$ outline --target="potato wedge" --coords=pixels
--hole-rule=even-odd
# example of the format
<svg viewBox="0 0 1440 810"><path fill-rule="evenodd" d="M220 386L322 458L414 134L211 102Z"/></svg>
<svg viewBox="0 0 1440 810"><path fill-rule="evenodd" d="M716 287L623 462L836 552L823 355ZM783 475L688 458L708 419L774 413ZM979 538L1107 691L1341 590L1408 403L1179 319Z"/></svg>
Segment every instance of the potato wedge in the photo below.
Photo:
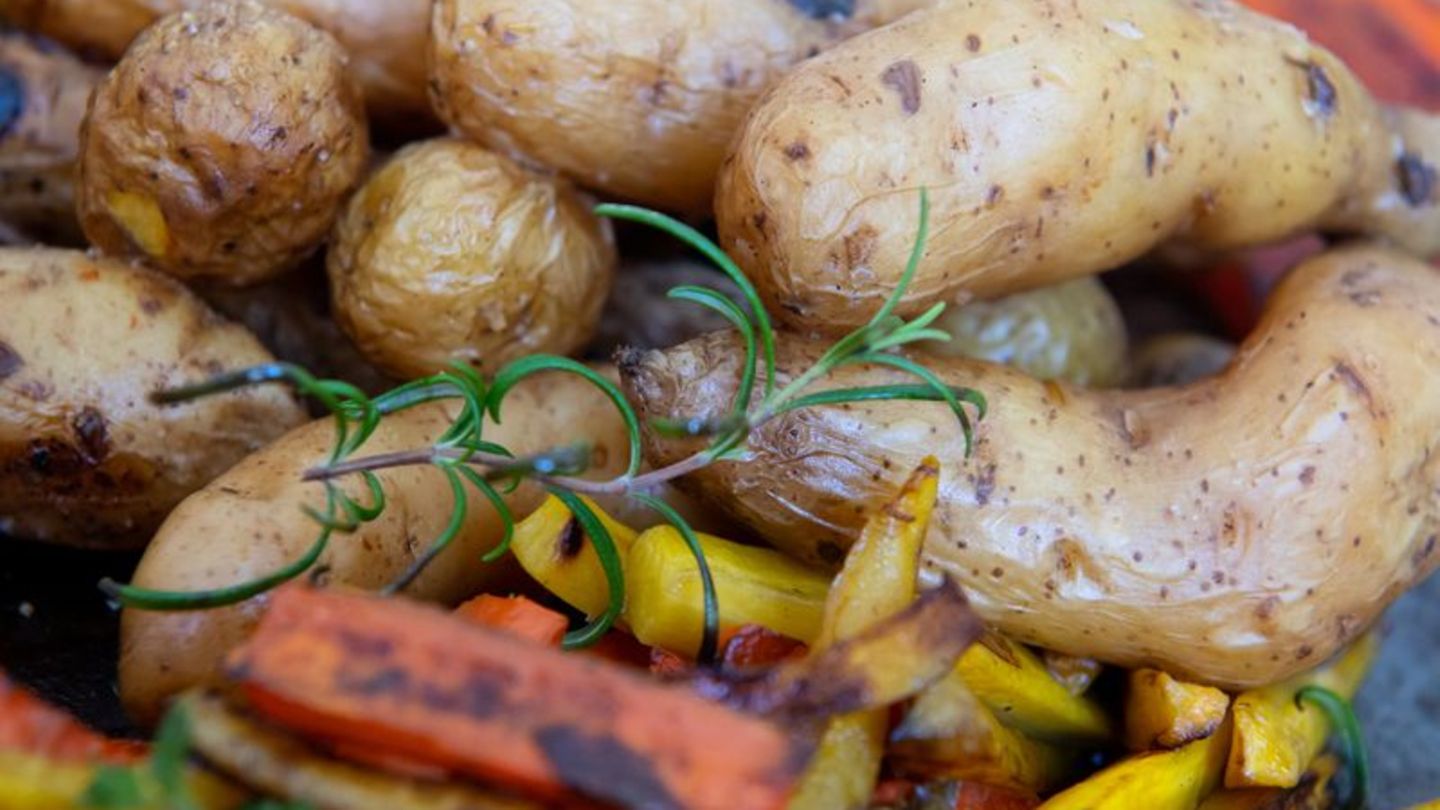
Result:
<svg viewBox="0 0 1440 810"><path fill-rule="evenodd" d="M1157 748L1172 749L1213 734L1225 720L1230 706L1230 697L1216 688L1176 680L1163 671L1147 668L1130 671L1125 707L1126 743L1131 751L1145 751Z"/></svg>

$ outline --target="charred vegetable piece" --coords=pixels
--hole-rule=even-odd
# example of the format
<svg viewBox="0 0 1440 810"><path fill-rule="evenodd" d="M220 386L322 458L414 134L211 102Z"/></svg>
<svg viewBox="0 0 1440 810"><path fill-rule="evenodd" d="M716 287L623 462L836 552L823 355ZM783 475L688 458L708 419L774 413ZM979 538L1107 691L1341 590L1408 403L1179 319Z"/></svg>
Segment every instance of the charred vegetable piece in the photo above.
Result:
<svg viewBox="0 0 1440 810"><path fill-rule="evenodd" d="M1105 769L1046 801L1042 806L1046 810L1128 810L1135 807L1150 810L1192 810L1220 784L1230 743L1230 727L1228 722L1210 736L1171 751L1138 754Z"/></svg>
<svg viewBox="0 0 1440 810"><path fill-rule="evenodd" d="M464 603L456 609L456 614L466 619L491 628L505 631L522 638L549 646L559 646L568 627L568 621L565 616L523 596L501 597L489 594L483 594Z"/></svg>
<svg viewBox="0 0 1440 810"><path fill-rule="evenodd" d="M1201 804L1200 810L1334 810L1337 806L1334 795L1335 777L1341 766L1337 758L1328 754L1322 754L1312 762L1298 784L1293 789L1267 788L1222 789L1215 792Z"/></svg>
<svg viewBox="0 0 1440 810"><path fill-rule="evenodd" d="M605 612L609 597L609 589L598 555L578 520L558 497L550 495L537 508L515 526L511 549L516 559L531 577L568 604L591 617ZM615 543L623 564L638 535L636 531L614 519L595 502L582 496L603 524Z"/></svg>
<svg viewBox="0 0 1440 810"><path fill-rule="evenodd" d="M1133 751L1143 751L1155 748L1170 749L1208 736L1216 731L1225 719L1230 703L1230 697L1216 688L1176 680L1160 670L1145 668L1130 672L1125 709L1126 731L1126 744Z"/></svg>
<svg viewBox="0 0 1440 810"><path fill-rule="evenodd" d="M311 738L359 744L553 800L581 794L620 804L688 808L782 808L812 751L810 745L771 722L711 703L682 688L646 680L644 676L587 656L568 654L483 628L416 603L289 586L276 593L254 636L229 659L228 671L257 713Z"/></svg>

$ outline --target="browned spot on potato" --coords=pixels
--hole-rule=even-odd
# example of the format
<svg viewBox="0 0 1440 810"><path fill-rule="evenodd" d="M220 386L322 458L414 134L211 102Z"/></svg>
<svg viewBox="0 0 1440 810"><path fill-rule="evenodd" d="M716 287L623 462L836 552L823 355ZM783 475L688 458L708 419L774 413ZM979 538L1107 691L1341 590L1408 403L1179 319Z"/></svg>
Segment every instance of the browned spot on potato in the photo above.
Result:
<svg viewBox="0 0 1440 810"><path fill-rule="evenodd" d="M863 224L844 237L845 265L851 269L867 265L873 255L876 245L878 234L876 228L868 224Z"/></svg>
<svg viewBox="0 0 1440 810"><path fill-rule="evenodd" d="M1156 145L1152 139L1147 145L1145 153L1145 167L1147 177L1153 177L1157 160Z"/></svg>
<svg viewBox="0 0 1440 810"><path fill-rule="evenodd" d="M989 189L986 196L986 204L993 206L1002 200L1004 196L1004 188L999 185L992 185Z"/></svg>
<svg viewBox="0 0 1440 810"><path fill-rule="evenodd" d="M1316 467L1312 465L1308 465L1304 467L1299 475L1299 481L1306 486L1313 484L1316 473Z"/></svg>
<svg viewBox="0 0 1440 810"><path fill-rule="evenodd" d="M1263 600L1257 607L1254 614L1261 620L1269 620L1273 615L1278 606L1280 601L1277 596L1270 596Z"/></svg>
<svg viewBox="0 0 1440 810"><path fill-rule="evenodd" d="M893 63L884 70L881 77L883 84L899 93L902 109L907 116L914 115L921 107L921 78L919 70L914 61L906 59Z"/></svg>
<svg viewBox="0 0 1440 810"><path fill-rule="evenodd" d="M98 465L108 456L110 448L108 431L105 418L100 412L92 407L86 406L72 421L72 428L78 441L77 447L87 464Z"/></svg>
<svg viewBox="0 0 1440 810"><path fill-rule="evenodd" d="M1421 567L1434 551L1437 543L1437 535L1431 534L1422 546L1418 548L1412 557L1412 564L1417 568Z"/></svg>
<svg viewBox="0 0 1440 810"><path fill-rule="evenodd" d="M1334 115L1337 109L1338 101L1338 93L1323 67L1314 62L1309 62L1304 65L1308 89L1309 99L1312 105L1312 109L1322 118L1328 118Z"/></svg>
<svg viewBox="0 0 1440 810"><path fill-rule="evenodd" d="M1409 205L1417 208L1430 204L1433 200L1437 184L1437 171L1435 167L1427 163L1417 154L1406 152L1397 160L1396 169L1399 187L1404 198Z"/></svg>
<svg viewBox="0 0 1440 810"><path fill-rule="evenodd" d="M807 144L802 141L796 141L785 147L784 153L787 158L792 161L797 161L805 159L809 157L811 153Z"/></svg>
<svg viewBox="0 0 1440 810"><path fill-rule="evenodd" d="M1150 431L1143 423L1137 413L1129 409L1125 409L1120 413L1119 426L1122 434L1132 450L1138 450L1148 445L1150 438Z"/></svg>
<svg viewBox="0 0 1440 810"><path fill-rule="evenodd" d="M1368 411L1373 418L1379 418L1379 414L1373 394L1367 383L1351 365L1343 361L1336 364L1334 370L1335 374L1344 382L1346 386L1364 400Z"/></svg>
<svg viewBox="0 0 1440 810"><path fill-rule="evenodd" d="M966 36L966 48L972 53L977 53L981 50L982 44L982 39L977 35L973 33Z"/></svg>
<svg viewBox="0 0 1440 810"><path fill-rule="evenodd" d="M996 465L992 463L985 466L981 471L979 475L974 477L974 488L977 505L984 506L988 504L996 485Z"/></svg>
<svg viewBox="0 0 1440 810"><path fill-rule="evenodd" d="M0 341L0 382L18 372L24 365L24 360L14 348L4 341Z"/></svg>
<svg viewBox="0 0 1440 810"><path fill-rule="evenodd" d="M1303 644L1297 649L1295 658L1298 660L1303 660L1307 659L1312 655L1314 651L1312 646L1308 644Z"/></svg>

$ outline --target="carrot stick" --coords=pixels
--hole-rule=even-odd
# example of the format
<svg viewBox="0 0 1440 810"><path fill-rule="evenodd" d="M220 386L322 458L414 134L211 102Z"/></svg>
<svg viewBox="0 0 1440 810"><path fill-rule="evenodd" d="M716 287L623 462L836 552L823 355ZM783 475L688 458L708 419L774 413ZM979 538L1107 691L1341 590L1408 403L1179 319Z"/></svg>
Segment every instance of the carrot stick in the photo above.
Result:
<svg viewBox="0 0 1440 810"><path fill-rule="evenodd" d="M455 610L456 614L468 620L549 646L559 646L568 627L568 621L565 616L524 596L516 595L507 598L489 594L483 594L464 603Z"/></svg>
<svg viewBox="0 0 1440 810"><path fill-rule="evenodd" d="M477 625L412 602L294 586L278 590L252 638L232 655L227 668L254 710L278 724L320 741L347 741L438 766L553 801L582 795L626 806L757 809L784 807L814 745L769 721L711 703L683 687L658 683L630 670L589 656L569 654Z"/></svg>
<svg viewBox="0 0 1440 810"><path fill-rule="evenodd" d="M143 743L108 738L91 730L60 709L48 704L0 674L0 749L25 753L53 760L85 763L98 762L121 765L134 763L144 758L147 748Z"/></svg>

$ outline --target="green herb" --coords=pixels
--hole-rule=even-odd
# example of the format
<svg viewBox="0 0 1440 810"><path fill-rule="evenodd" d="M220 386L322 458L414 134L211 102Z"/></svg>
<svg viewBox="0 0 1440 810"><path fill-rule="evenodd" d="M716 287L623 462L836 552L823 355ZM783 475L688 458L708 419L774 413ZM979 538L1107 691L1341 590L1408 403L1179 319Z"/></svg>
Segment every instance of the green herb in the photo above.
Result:
<svg viewBox="0 0 1440 810"><path fill-rule="evenodd" d="M714 290L690 285L674 288L669 297L715 310L735 327L745 346L745 359L733 404L723 419L660 420L650 426L661 433L709 437L705 448L667 467L641 473L641 421L619 387L583 364L567 358L544 355L525 357L504 367L489 380L464 365L404 385L373 399L346 382L318 379L293 365L276 363L223 375L190 387L157 393L155 401L169 404L259 383L286 382L324 406L335 417L335 443L326 463L306 472L303 478L324 484L325 507L306 510L320 527L314 543L299 559L270 574L232 587L196 592L153 591L103 580L102 589L125 607L154 610L202 610L244 601L312 570L336 534L348 534L383 514L387 497L376 471L405 466L434 466L445 474L453 493L452 519L411 567L384 589L387 594L403 590L457 537L468 513L468 489L474 489L496 509L506 530L502 543L482 560L492 562L508 549L515 522L497 488L512 488L524 479L538 483L566 504L593 544L611 592L606 611L566 637L567 647L595 643L617 620L625 604L623 570L614 540L580 495L624 496L650 507L675 526L695 556L701 577L704 612L701 658L708 661L715 654L719 611L713 578L693 529L652 493L657 486L741 453L753 432L778 416L804 408L878 400L919 400L945 403L953 412L964 435L967 457L974 446L970 408L983 419L987 400L976 390L947 386L927 368L895 351L921 341L950 339L947 333L929 327L945 309L940 303L909 322L894 314L924 255L929 215L928 194L921 190L918 233L907 265L892 295L868 323L834 343L813 366L777 389L775 332L755 287L721 249L693 228L663 214L631 206L605 204L595 209L600 215L647 224L676 237L712 260L740 288L746 308ZM500 423L507 394L529 375L555 371L577 374L604 392L625 421L630 452L627 470L608 482L580 478L590 465L588 447L559 447L523 458L484 438L486 421ZM356 456L388 414L440 399L460 401L460 414L433 446L369 456ZM915 383L806 392L810 386L845 365L884 364L915 378ZM338 482L358 477L364 485L364 501L348 493Z"/></svg>
<svg viewBox="0 0 1440 810"><path fill-rule="evenodd" d="M1350 702L1339 694L1327 688L1310 684L1300 689L1295 696L1296 704L1303 707L1306 703L1313 704L1326 715L1335 734L1341 759L1349 769L1349 793L1340 803L1341 810L1360 810L1365 807L1369 788L1369 772L1368 757L1359 721Z"/></svg>

